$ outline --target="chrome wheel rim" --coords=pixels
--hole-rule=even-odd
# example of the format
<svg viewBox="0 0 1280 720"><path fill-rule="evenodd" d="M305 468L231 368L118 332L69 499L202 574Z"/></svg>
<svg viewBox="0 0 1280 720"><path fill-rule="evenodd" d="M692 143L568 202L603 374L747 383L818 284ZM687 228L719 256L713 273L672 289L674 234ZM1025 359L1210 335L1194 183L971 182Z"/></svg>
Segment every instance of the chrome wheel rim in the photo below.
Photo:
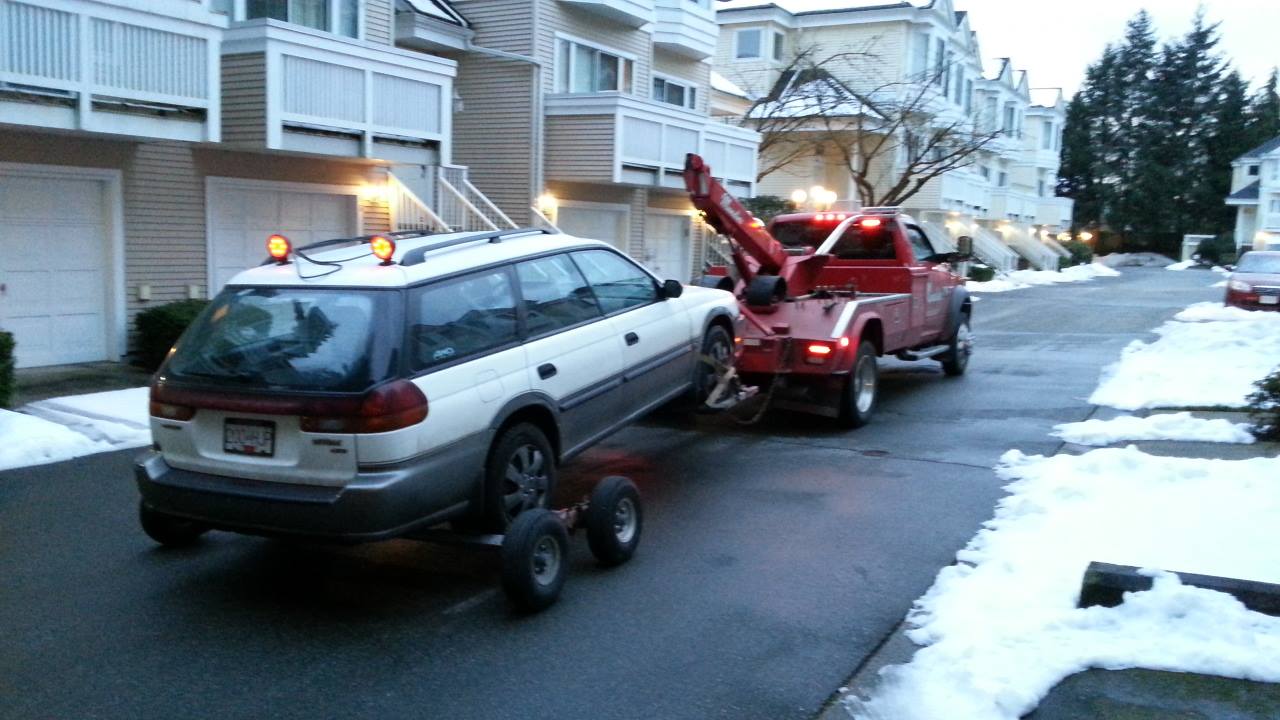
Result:
<svg viewBox="0 0 1280 720"><path fill-rule="evenodd" d="M729 364L732 354L731 344L725 341L722 337L717 335L716 340L706 349L702 364L701 384L700 390L703 395L709 394L713 388L718 374L724 370Z"/></svg>
<svg viewBox="0 0 1280 720"><path fill-rule="evenodd" d="M956 343L956 361L962 367L966 366L973 350L973 337L967 323L963 323L959 328L957 332Z"/></svg>
<svg viewBox="0 0 1280 720"><path fill-rule="evenodd" d="M629 498L623 498L617 503L613 517L613 529L615 537L619 543L625 545L631 542L635 536L638 525L638 515L633 501Z"/></svg>
<svg viewBox="0 0 1280 720"><path fill-rule="evenodd" d="M857 365L854 379L855 391L855 406L860 414L869 412L874 402L877 385L877 377L874 357L864 357Z"/></svg>
<svg viewBox="0 0 1280 720"><path fill-rule="evenodd" d="M504 509L509 520L525 510L544 506L546 502L546 494L549 482L549 474L547 458L540 448L532 444L526 444L516 449L509 459L504 476Z"/></svg>
<svg viewBox="0 0 1280 720"><path fill-rule="evenodd" d="M543 536L539 540L534 549L531 560L531 568L534 581L541 586L546 586L552 584L559 572L561 561L561 549L559 543L550 536Z"/></svg>

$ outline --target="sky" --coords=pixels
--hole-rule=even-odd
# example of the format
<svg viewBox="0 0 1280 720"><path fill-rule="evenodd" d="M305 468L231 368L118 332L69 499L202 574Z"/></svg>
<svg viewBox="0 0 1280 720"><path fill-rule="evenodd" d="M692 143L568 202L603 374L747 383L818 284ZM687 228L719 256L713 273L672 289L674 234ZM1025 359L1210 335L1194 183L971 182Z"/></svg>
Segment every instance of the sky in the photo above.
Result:
<svg viewBox="0 0 1280 720"><path fill-rule="evenodd" d="M1100 56L1106 43L1121 40L1127 20L1145 7L1152 16L1161 41L1182 35L1189 27L1198 5L1204 4L1209 21L1221 21L1219 49L1254 87L1264 82L1271 68L1280 64L1280 0L953 0L956 10L968 10L984 58L1011 57L1016 68L1027 70L1032 87L1062 87L1069 98L1082 84L1086 67Z"/></svg>

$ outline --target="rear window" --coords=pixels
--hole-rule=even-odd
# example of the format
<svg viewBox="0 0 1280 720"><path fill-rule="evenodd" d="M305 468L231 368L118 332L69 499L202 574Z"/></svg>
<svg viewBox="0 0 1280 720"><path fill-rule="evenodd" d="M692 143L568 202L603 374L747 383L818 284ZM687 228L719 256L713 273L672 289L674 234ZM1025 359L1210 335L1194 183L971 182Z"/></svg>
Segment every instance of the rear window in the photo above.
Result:
<svg viewBox="0 0 1280 720"><path fill-rule="evenodd" d="M1240 259L1236 267L1236 272L1255 273L1280 273L1280 255L1264 255L1252 253L1246 253Z"/></svg>
<svg viewBox="0 0 1280 720"><path fill-rule="evenodd" d="M895 225L894 221L887 221L876 229L864 229L857 223L850 224L832 249L832 254L839 259L872 260L891 260L896 258L892 230ZM790 248L807 247L818 249L835 228L835 224L803 221L773 224L770 233L785 246Z"/></svg>
<svg viewBox="0 0 1280 720"><path fill-rule="evenodd" d="M360 392L396 375L399 344L396 329L400 327L400 293L395 291L363 291L340 289L279 288L229 288L222 291L184 334L166 367L166 376L172 380L209 383L235 387L337 392Z"/></svg>

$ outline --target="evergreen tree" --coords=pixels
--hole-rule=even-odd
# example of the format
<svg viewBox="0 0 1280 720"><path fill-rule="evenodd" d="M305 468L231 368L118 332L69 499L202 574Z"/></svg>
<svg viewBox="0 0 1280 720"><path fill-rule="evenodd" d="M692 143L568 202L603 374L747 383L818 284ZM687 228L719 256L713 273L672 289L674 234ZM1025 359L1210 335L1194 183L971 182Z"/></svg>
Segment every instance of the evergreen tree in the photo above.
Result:
<svg viewBox="0 0 1280 720"><path fill-rule="evenodd" d="M1090 108L1082 93L1077 93L1068 104L1062 138L1061 164L1059 174L1058 195L1074 198L1074 224L1080 227L1102 218L1102 199L1100 195L1101 184L1098 175L1100 165L1098 147L1093 141L1092 120L1089 114Z"/></svg>
<svg viewBox="0 0 1280 720"><path fill-rule="evenodd" d="M1212 127L1207 145L1207 176L1193 199L1193 213L1206 223L1205 232L1224 233L1234 226L1236 214L1235 209L1223 203L1231 188L1233 160L1254 146L1249 128L1247 84L1233 68L1224 74L1219 86Z"/></svg>
<svg viewBox="0 0 1280 720"><path fill-rule="evenodd" d="M1280 135L1280 93L1278 89L1280 71L1273 69L1268 80L1250 101L1247 113L1250 144L1250 149Z"/></svg>

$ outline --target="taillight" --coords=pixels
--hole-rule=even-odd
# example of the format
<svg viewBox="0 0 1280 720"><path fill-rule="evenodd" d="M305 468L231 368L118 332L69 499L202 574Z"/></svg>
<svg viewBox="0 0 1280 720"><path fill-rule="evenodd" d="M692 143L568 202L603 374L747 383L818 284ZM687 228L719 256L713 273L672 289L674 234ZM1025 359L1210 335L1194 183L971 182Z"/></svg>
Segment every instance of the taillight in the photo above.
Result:
<svg viewBox="0 0 1280 720"><path fill-rule="evenodd" d="M880 227L884 222L879 218L873 217L867 217L860 220L859 225L865 229L872 229Z"/></svg>
<svg viewBox="0 0 1280 720"><path fill-rule="evenodd" d="M188 421L194 417L196 409L189 405L173 402L173 398L167 397L167 390L164 385L153 381L150 386L149 397L149 412L151 416L167 420L182 421Z"/></svg>
<svg viewBox="0 0 1280 720"><path fill-rule="evenodd" d="M301 418L300 429L305 432L356 434L383 433L415 425L423 421L428 415L428 402L426 397L415 384L407 380L397 380L369 391L359 401L348 408L334 407L330 408L316 407L316 410L336 410L340 412L321 412L305 415Z"/></svg>
<svg viewBox="0 0 1280 720"><path fill-rule="evenodd" d="M805 361L811 364L823 364L834 351L831 345L821 343L811 343L806 346Z"/></svg>

